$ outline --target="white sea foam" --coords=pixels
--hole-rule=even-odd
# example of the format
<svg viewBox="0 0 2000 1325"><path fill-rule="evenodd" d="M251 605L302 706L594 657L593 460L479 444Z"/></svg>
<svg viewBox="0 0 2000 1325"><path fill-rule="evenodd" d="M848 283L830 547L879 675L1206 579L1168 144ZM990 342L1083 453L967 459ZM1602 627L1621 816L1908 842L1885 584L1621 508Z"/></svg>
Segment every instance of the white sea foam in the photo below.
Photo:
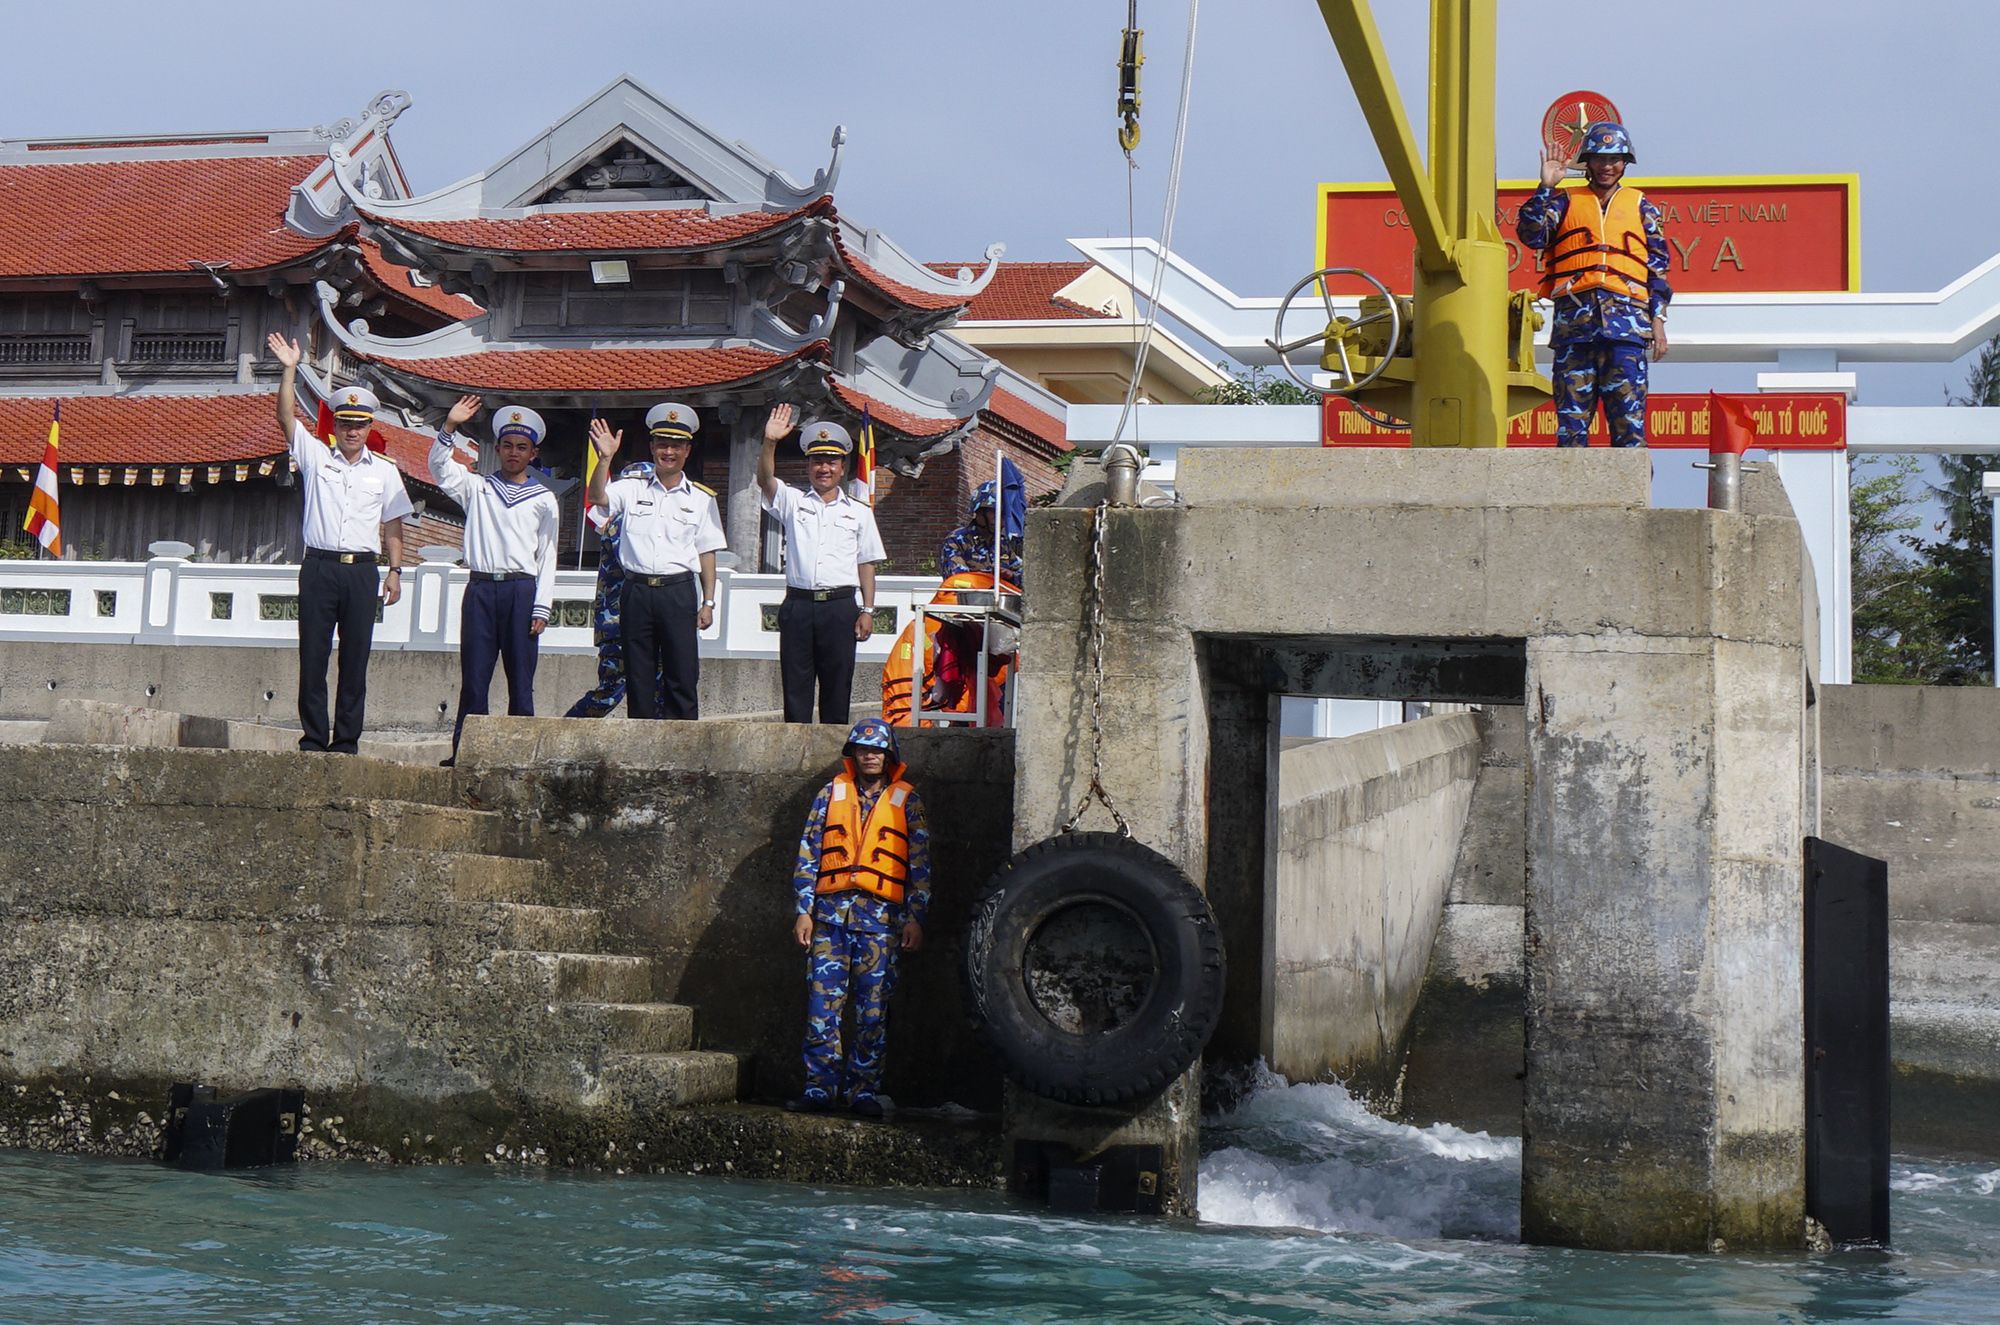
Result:
<svg viewBox="0 0 2000 1325"><path fill-rule="evenodd" d="M1209 1141L1222 1143L1205 1157L1201 1168L1199 1210L1202 1219L1217 1223L1379 1234L1404 1239L1464 1238L1519 1239L1519 1140L1463 1131L1446 1123L1420 1129L1372 1115L1339 1084L1292 1084L1261 1068L1254 1092L1232 1112L1206 1124Z"/></svg>

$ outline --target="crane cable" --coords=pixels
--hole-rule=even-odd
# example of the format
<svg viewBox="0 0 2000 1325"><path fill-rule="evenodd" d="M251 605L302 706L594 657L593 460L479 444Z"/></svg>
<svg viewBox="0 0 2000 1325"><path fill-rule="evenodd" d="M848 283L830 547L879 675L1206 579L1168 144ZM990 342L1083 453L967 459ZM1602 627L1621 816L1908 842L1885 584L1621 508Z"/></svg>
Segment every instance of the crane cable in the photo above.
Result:
<svg viewBox="0 0 2000 1325"><path fill-rule="evenodd" d="M1148 309L1139 340L1127 393L1112 443L1121 441L1136 403L1158 316L1159 300L1166 272L1166 256L1170 251L1178 206L1187 129L1197 25L1200 0L1190 0L1175 128L1168 174L1159 252L1148 299ZM1132 169L1136 168L1128 148L1128 196ZM1127 236L1131 247L1136 248L1136 234ZM1136 118L1136 79L1133 111ZM1128 283L1136 300L1136 286ZM1136 0L1132 4L1136 23ZM1133 139L1137 138L1135 117Z"/></svg>

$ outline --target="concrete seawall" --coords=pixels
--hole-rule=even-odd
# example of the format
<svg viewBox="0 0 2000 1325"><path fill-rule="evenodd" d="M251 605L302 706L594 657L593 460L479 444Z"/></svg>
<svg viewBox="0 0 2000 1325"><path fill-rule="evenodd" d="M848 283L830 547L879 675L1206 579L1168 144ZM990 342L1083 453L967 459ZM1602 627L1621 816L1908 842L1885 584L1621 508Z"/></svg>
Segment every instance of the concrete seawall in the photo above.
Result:
<svg viewBox="0 0 2000 1325"><path fill-rule="evenodd" d="M900 1129L869 1141L848 1124L735 1109L739 1096L769 1099L798 1087L804 958L790 939L792 860L807 804L838 763L841 729L770 724L473 719L458 771L297 752L27 744L0 748L0 1145L150 1154L170 1081L197 1079L229 1091L273 1084L303 1086L313 1111L308 1154L422 1162L534 1156L532 1162L701 1169L829 1182L990 1182L992 1136ZM938 824L936 900L925 950L910 960L894 1003L888 1091L902 1104L997 1105L998 1074L971 1043L957 999L956 940L972 890L1008 851L1012 733L917 732L905 748Z"/></svg>
<svg viewBox="0 0 2000 1325"><path fill-rule="evenodd" d="M805 1011L804 954L789 939L795 904L791 884L799 835L814 795L838 768L844 729L780 724L663 724L494 718L469 729L460 760L471 797L528 836L550 868L551 904L601 909L620 948L652 959L657 997L697 1007L702 1040L751 1056L751 1095L779 1099L804 1087L799 1051ZM998 1069L973 1042L958 995L959 942L972 893L1007 857L1013 781L1013 732L917 730L900 733L910 778L923 796L933 833L934 895L923 951L902 964L886 1090L902 1104L998 1107ZM666 740L650 729L672 728Z"/></svg>
<svg viewBox="0 0 2000 1325"><path fill-rule="evenodd" d="M1823 694L1824 834L1829 840L1890 862L1892 1035L1897 1143L2000 1156L1993 1119L2000 1116L2000 736L2000 689L1977 687L1829 686Z"/></svg>
<svg viewBox="0 0 2000 1325"><path fill-rule="evenodd" d="M86 644L15 641L0 647L0 720L47 720L61 699L83 699L163 709L200 717L296 725L297 648L221 647L194 645ZM369 664L368 729L449 732L455 718L459 685L458 653L399 649L375 651ZM699 697L703 713L710 716L777 711L783 706L778 664L774 659L712 658L702 662ZM536 711L558 716L597 684L596 656L552 653L540 657L535 684ZM852 693L859 716L880 710L880 664L858 664ZM496 674L491 699L498 712L506 709L505 681Z"/></svg>
<svg viewBox="0 0 2000 1325"><path fill-rule="evenodd" d="M1365 1086L1391 1085L1401 1060L1405 1032L1424 980L1472 795L1482 741L1477 719L1459 713L1295 748L1280 755L1280 833L1267 948L1270 984L1267 1059L1273 1069L1294 1080L1338 1078Z"/></svg>

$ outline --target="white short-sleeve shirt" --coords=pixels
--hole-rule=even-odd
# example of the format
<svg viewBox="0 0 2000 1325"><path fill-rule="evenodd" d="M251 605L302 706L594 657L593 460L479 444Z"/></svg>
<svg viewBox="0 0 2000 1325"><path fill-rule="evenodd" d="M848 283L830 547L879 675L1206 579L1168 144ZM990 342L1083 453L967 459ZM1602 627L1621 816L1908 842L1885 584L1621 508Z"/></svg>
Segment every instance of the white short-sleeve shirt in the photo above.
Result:
<svg viewBox="0 0 2000 1325"><path fill-rule="evenodd" d="M394 463L365 449L352 465L334 448L315 436L294 419L291 453L300 473L305 500L302 538L308 547L333 552L377 553L381 550L380 529L381 523L415 514L401 475Z"/></svg>
<svg viewBox="0 0 2000 1325"><path fill-rule="evenodd" d="M607 517L623 517L619 558L626 571L649 576L700 571L700 554L718 551L727 546L714 497L682 475L676 487L666 489L656 477L619 478L607 484Z"/></svg>
<svg viewBox="0 0 2000 1325"><path fill-rule="evenodd" d="M871 509L840 489L832 502L779 482L774 495L762 497L762 507L782 523L785 539L785 573L788 586L815 590L859 585L858 564L883 561L886 556Z"/></svg>

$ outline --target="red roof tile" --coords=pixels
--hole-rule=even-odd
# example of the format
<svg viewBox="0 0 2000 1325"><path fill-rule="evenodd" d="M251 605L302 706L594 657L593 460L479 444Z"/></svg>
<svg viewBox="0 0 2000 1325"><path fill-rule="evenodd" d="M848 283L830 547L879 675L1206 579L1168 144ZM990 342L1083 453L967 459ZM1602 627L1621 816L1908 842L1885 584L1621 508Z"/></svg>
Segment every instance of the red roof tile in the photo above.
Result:
<svg viewBox="0 0 2000 1325"><path fill-rule="evenodd" d="M836 245L843 261L852 276L866 285L908 307L928 311L939 311L966 306L971 301L970 296L941 294L917 289L891 279L851 251L836 235Z"/></svg>
<svg viewBox="0 0 2000 1325"><path fill-rule="evenodd" d="M284 156L0 166L0 276L92 276L137 273L188 273L191 263L225 263L237 270L264 268L294 259L326 243L288 232L282 223L290 189L324 160L315 156Z"/></svg>
<svg viewBox="0 0 2000 1325"><path fill-rule="evenodd" d="M502 391L544 393L665 391L723 385L758 377L796 360L825 358L827 345L823 340L787 356L749 347L706 349L603 349L492 351L453 357L412 360L379 358L374 361L390 372L474 392Z"/></svg>
<svg viewBox="0 0 2000 1325"><path fill-rule="evenodd" d="M938 436L964 425L965 419L938 419L917 415L877 400L842 384L833 383L833 392L840 401L858 414L866 407L872 420L907 436L920 438Z"/></svg>
<svg viewBox="0 0 2000 1325"><path fill-rule="evenodd" d="M59 453L62 466L168 466L252 461L285 454L288 448L274 417L275 392L218 396L126 396L15 397L0 399L0 464L32 468L42 460L53 409L59 398L62 406ZM430 484L427 461L431 438L399 427L378 423L389 457L405 475ZM309 398L300 400L302 409L312 407Z"/></svg>
<svg viewBox="0 0 2000 1325"><path fill-rule="evenodd" d="M461 321L480 315L484 310L474 302L461 296L448 293L437 286L418 287L409 281L410 269L394 264L384 257L379 246L372 241L362 240L361 247L367 268L373 278L396 297L439 315L447 323Z"/></svg>
<svg viewBox="0 0 2000 1325"><path fill-rule="evenodd" d="M1055 445L1060 450L1072 450L1074 446L1066 441L1066 423L1002 389L994 389L984 410Z"/></svg>
<svg viewBox="0 0 2000 1325"><path fill-rule="evenodd" d="M985 289L975 297L963 317L968 321L996 321L1110 318L1111 315L1056 296L1057 292L1093 268L1092 264L1080 262L1003 263ZM966 264L936 263L926 264L943 274L953 274Z"/></svg>
<svg viewBox="0 0 2000 1325"><path fill-rule="evenodd" d="M440 221L414 221L363 213L371 223L385 229L464 249L501 252L691 250L730 245L786 225L807 214L830 214L831 198L822 198L803 208L777 213L756 211L710 217L700 206L541 214L517 218Z"/></svg>

